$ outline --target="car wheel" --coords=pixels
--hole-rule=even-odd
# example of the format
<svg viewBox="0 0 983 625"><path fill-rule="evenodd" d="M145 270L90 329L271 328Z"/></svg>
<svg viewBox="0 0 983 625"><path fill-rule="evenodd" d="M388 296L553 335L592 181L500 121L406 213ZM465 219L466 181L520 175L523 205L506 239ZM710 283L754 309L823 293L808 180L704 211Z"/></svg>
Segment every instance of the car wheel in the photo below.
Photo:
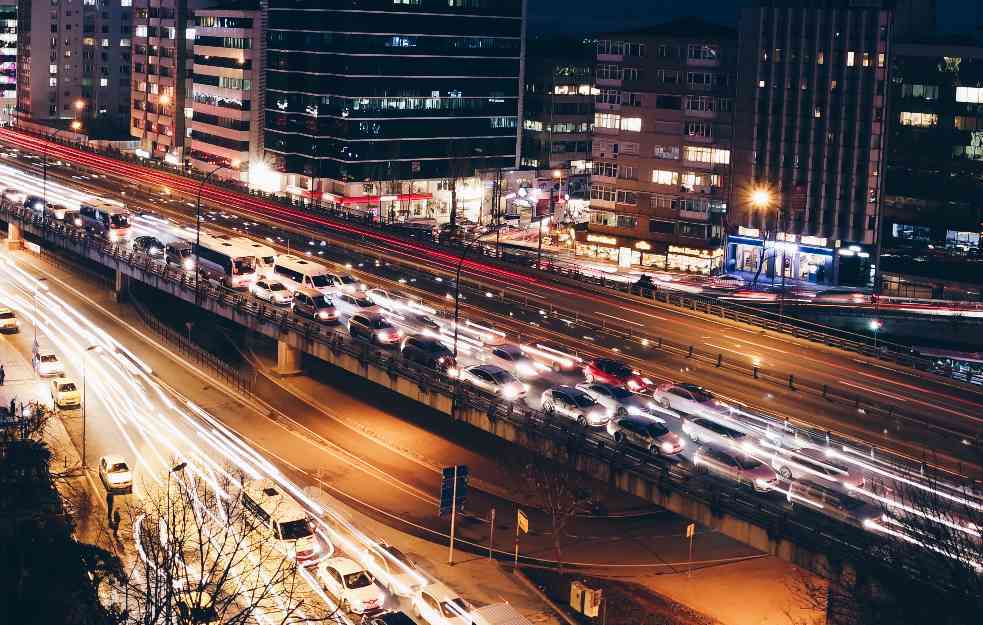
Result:
<svg viewBox="0 0 983 625"><path fill-rule="evenodd" d="M785 481L792 481L792 473L789 467L783 465L778 472Z"/></svg>
<svg viewBox="0 0 983 625"><path fill-rule="evenodd" d="M551 403L545 403L543 406L543 410L547 415L551 416L555 415L555 406Z"/></svg>
<svg viewBox="0 0 983 625"><path fill-rule="evenodd" d="M651 444L648 448L649 453L658 456L662 457L662 452L660 446L657 444Z"/></svg>
<svg viewBox="0 0 983 625"><path fill-rule="evenodd" d="M588 425L587 421L586 416L580 414L577 418L577 423L582 426L585 427Z"/></svg>
<svg viewBox="0 0 983 625"><path fill-rule="evenodd" d="M620 445L624 443L624 434L619 431L614 434L614 439L616 443Z"/></svg>
<svg viewBox="0 0 983 625"><path fill-rule="evenodd" d="M659 404L664 408L667 409L671 409L670 403L668 399L663 398L659 400Z"/></svg>
<svg viewBox="0 0 983 625"><path fill-rule="evenodd" d="M695 444L699 444L700 441L698 437L693 431L687 433L689 437L692 441Z"/></svg>
<svg viewBox="0 0 983 625"><path fill-rule="evenodd" d="M595 379L593 375L590 371L586 371L588 372L585 372L585 379L586 383L590 384L594 383L594 379Z"/></svg>
<svg viewBox="0 0 983 625"><path fill-rule="evenodd" d="M626 417L628 413L626 409L622 406L618 408L616 412L616 416L621 417Z"/></svg>

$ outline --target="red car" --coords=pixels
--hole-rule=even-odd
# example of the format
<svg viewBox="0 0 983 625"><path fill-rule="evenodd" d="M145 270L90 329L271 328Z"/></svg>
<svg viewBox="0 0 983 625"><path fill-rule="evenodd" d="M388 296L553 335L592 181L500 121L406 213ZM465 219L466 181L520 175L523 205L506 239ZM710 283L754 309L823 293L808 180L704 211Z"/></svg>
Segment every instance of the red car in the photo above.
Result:
<svg viewBox="0 0 983 625"><path fill-rule="evenodd" d="M619 361L603 358L597 358L587 362L583 368L587 383L599 382L626 388L634 392L643 392L647 390L653 385L653 381L632 368L626 364Z"/></svg>

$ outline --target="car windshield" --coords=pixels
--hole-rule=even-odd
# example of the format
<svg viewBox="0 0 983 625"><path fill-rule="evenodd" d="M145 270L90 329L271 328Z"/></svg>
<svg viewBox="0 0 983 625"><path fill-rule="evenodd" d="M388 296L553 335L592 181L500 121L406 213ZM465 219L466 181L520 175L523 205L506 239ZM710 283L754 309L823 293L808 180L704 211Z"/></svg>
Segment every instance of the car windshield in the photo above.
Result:
<svg viewBox="0 0 983 625"><path fill-rule="evenodd" d="M129 226L129 221L127 216L120 214L115 214L110 216L110 221L113 227L118 228L124 228Z"/></svg>
<svg viewBox="0 0 983 625"><path fill-rule="evenodd" d="M268 257L262 257L261 259L263 264L267 266L273 266L275 262L275 258L271 256L266 256Z"/></svg>
<svg viewBox="0 0 983 625"><path fill-rule="evenodd" d="M253 272L254 268L254 258L250 257L242 257L233 259L233 264L235 268L235 273L238 275L248 274Z"/></svg>
<svg viewBox="0 0 983 625"><path fill-rule="evenodd" d="M625 399L635 396L632 392L626 389L622 388L613 387L608 389L612 397L619 399Z"/></svg>
<svg viewBox="0 0 983 625"><path fill-rule="evenodd" d="M354 300L356 304L360 307L370 307L374 305L374 303L371 299L364 297L358 298Z"/></svg>
<svg viewBox="0 0 983 625"><path fill-rule="evenodd" d="M77 389L74 383L69 382L64 384L59 385L58 390L62 392L72 392L77 390Z"/></svg>
<svg viewBox="0 0 983 625"><path fill-rule="evenodd" d="M46 354L40 356L40 361L46 363L57 362L57 357L53 354Z"/></svg>
<svg viewBox="0 0 983 625"><path fill-rule="evenodd" d="M631 376L633 372L631 368L625 365L615 363L610 366L609 370L611 374L621 378L625 378Z"/></svg>
<svg viewBox="0 0 983 625"><path fill-rule="evenodd" d="M506 371L502 370L496 371L488 371L489 375L499 384L506 384L515 381L515 378L511 374Z"/></svg>
<svg viewBox="0 0 983 625"><path fill-rule="evenodd" d="M360 572L348 574L344 576L344 580L345 586L349 589L357 589L369 586L373 583L372 577L364 571L358 571Z"/></svg>
<svg viewBox="0 0 983 625"><path fill-rule="evenodd" d="M441 611L445 619L446 618L455 618L464 616L469 612L468 607L462 598L455 598L454 600L441 602Z"/></svg>
<svg viewBox="0 0 983 625"><path fill-rule="evenodd" d="M340 281L344 284L355 284L357 281L351 276L346 274L340 276Z"/></svg>
<svg viewBox="0 0 983 625"><path fill-rule="evenodd" d="M126 472L129 470L127 465L123 462L119 462L114 464L110 467L109 472L114 473Z"/></svg>
<svg viewBox="0 0 983 625"><path fill-rule="evenodd" d="M647 429L650 435L654 437L659 437L663 436L668 433L668 429L664 425L660 424L649 424Z"/></svg>
<svg viewBox="0 0 983 625"><path fill-rule="evenodd" d="M12 311L7 311L5 312L0 312L0 319L11 319L16 317Z"/></svg>
<svg viewBox="0 0 983 625"><path fill-rule="evenodd" d="M383 329L391 327L388 322L381 318L373 319L369 322L371 327L375 329Z"/></svg>
<svg viewBox="0 0 983 625"><path fill-rule="evenodd" d="M333 303L326 297L322 295L313 298L313 302L316 307L321 308L332 307Z"/></svg>
<svg viewBox="0 0 983 625"><path fill-rule="evenodd" d="M308 537L312 535L312 531L310 525L306 519L284 522L279 524L281 538L285 540L295 540Z"/></svg>
<svg viewBox="0 0 983 625"><path fill-rule="evenodd" d="M707 392L701 388L693 385L682 385L679 387L690 393L695 401L702 403L708 402L712 400L712 396ZM685 396L684 392L683 396Z"/></svg>
<svg viewBox="0 0 983 625"><path fill-rule="evenodd" d="M596 403L591 397L584 393L578 393L572 394L570 396L574 403L579 407L584 408L592 406Z"/></svg>
<svg viewBox="0 0 983 625"><path fill-rule="evenodd" d="M740 457L735 457L739 465L745 470L753 470L758 468L762 466L762 463L755 459L747 456Z"/></svg>
<svg viewBox="0 0 983 625"><path fill-rule="evenodd" d="M270 283L269 286L269 290L272 291L282 291L286 290L284 286L280 283Z"/></svg>
<svg viewBox="0 0 983 625"><path fill-rule="evenodd" d="M325 288L331 286L331 283L329 279L326 275L316 275L311 277L311 281L315 287L320 288Z"/></svg>

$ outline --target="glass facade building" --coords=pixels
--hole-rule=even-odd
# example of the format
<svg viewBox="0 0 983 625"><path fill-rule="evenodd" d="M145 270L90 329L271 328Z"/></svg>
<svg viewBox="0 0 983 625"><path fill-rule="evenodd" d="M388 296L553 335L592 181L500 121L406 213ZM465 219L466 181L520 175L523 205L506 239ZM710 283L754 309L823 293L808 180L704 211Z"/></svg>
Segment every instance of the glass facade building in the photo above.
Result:
<svg viewBox="0 0 983 625"><path fill-rule="evenodd" d="M267 10L267 48L265 112L265 150L275 169L291 177L291 183L314 192L343 193L345 184L356 181L398 181L472 176L476 169L516 166L520 111L524 0L269 0Z"/></svg>

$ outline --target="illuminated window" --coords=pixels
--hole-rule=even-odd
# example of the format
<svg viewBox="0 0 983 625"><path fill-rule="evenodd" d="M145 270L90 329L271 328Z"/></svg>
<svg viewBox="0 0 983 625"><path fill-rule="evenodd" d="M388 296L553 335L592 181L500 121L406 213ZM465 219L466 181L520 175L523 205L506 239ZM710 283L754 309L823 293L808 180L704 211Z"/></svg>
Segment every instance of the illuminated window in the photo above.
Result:
<svg viewBox="0 0 983 625"><path fill-rule="evenodd" d="M846 65L849 67L853 67L855 64L855 52L853 51L848 51L847 54L847 60Z"/></svg>
<svg viewBox="0 0 983 625"><path fill-rule="evenodd" d="M108 85L108 78L100 78L100 87L107 87Z"/></svg>
<svg viewBox="0 0 983 625"><path fill-rule="evenodd" d="M884 53L878 53L877 64L877 68L881 68L885 67L885 64L886 58Z"/></svg>
<svg viewBox="0 0 983 625"><path fill-rule="evenodd" d="M973 87L956 87L956 102L975 103L983 103L983 88Z"/></svg>
<svg viewBox="0 0 983 625"><path fill-rule="evenodd" d="M594 117L595 119L594 123L596 128L604 128L619 129L621 124L621 116L617 114L605 113L595 113Z"/></svg>
<svg viewBox="0 0 983 625"><path fill-rule="evenodd" d="M817 64L819 65L823 65L824 63L824 51L820 50L817 54Z"/></svg>
<svg viewBox="0 0 983 625"><path fill-rule="evenodd" d="M58 73L58 68L57 64L50 64L49 67L49 74L53 75Z"/></svg>
<svg viewBox="0 0 983 625"><path fill-rule="evenodd" d="M900 112L900 118L901 124L905 126L926 127L936 126L938 122L938 118L937 114L932 113Z"/></svg>
<svg viewBox="0 0 983 625"><path fill-rule="evenodd" d="M729 164L730 160L730 150L708 147L684 146L684 160L696 162L719 164Z"/></svg>
<svg viewBox="0 0 983 625"><path fill-rule="evenodd" d="M758 85L759 88L763 88L766 86L766 82L763 80L759 80Z"/></svg>
<svg viewBox="0 0 983 625"><path fill-rule="evenodd" d="M662 170L653 170L652 177L652 182L656 184L671 185L677 185L679 182L679 173L674 171Z"/></svg>
<svg viewBox="0 0 983 625"><path fill-rule="evenodd" d="M865 67L870 67L871 58L870 57L870 53L866 52L863 52L862 59L862 66Z"/></svg>
<svg viewBox="0 0 983 625"><path fill-rule="evenodd" d="M641 132L642 122L641 118L622 118L620 125L621 130L625 131L636 132Z"/></svg>

